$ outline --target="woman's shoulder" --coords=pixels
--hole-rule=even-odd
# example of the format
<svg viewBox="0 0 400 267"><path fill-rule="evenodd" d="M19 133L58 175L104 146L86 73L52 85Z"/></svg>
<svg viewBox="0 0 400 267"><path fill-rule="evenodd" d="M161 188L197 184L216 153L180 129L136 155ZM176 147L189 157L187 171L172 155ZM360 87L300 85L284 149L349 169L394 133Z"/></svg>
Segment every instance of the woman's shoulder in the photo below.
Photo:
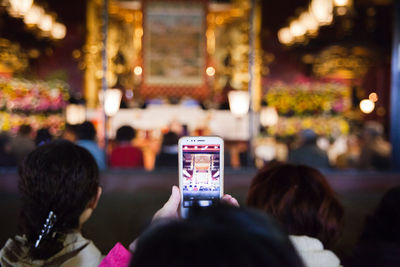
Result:
<svg viewBox="0 0 400 267"><path fill-rule="evenodd" d="M99 249L94 245L92 241L86 239L79 234L79 235L75 242L68 244L58 256L59 259L70 256L67 260L63 262L60 266L63 267L83 266L94 267L99 265L103 257Z"/></svg>
<svg viewBox="0 0 400 267"><path fill-rule="evenodd" d="M0 251L0 262L1 266L41 266L46 265L67 267L78 266L98 266L102 259L101 253L92 241L86 239L79 233L71 233L66 236L64 243L64 248L56 254L47 259L32 259L29 255L29 247L26 238L18 235L13 238L8 239L4 247Z"/></svg>
<svg viewBox="0 0 400 267"><path fill-rule="evenodd" d="M0 251L0 266L23 266L27 260L29 250L27 246L26 245L26 239L24 236L20 236L16 236L8 239L3 247ZM30 265L25 265L28 266Z"/></svg>

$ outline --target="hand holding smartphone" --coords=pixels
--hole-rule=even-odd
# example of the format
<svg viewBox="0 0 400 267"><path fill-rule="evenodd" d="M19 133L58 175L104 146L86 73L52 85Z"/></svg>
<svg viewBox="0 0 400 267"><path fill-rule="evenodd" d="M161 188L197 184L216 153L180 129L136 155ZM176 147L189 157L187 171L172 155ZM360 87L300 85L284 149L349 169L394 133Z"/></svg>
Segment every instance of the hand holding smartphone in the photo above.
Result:
<svg viewBox="0 0 400 267"><path fill-rule="evenodd" d="M179 182L181 194L181 202L180 206L181 214L183 218L187 217L188 211L191 207L197 206L204 207L212 205L220 200L223 195L224 151L224 143L222 138L215 136L197 136L195 137L182 137L179 141Z"/></svg>

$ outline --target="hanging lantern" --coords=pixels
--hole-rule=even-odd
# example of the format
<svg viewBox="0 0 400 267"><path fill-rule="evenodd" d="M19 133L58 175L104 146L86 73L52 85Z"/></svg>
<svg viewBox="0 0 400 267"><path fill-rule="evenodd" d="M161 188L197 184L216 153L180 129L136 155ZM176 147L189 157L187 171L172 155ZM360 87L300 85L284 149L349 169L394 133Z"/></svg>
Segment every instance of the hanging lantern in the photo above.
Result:
<svg viewBox="0 0 400 267"><path fill-rule="evenodd" d="M122 96L122 92L118 89L107 89L104 93L104 100L103 98L104 104L104 110L106 115L110 117L114 116L119 110Z"/></svg>
<svg viewBox="0 0 400 267"><path fill-rule="evenodd" d="M331 23L333 19L333 5L332 0L312 0L311 4L310 5L310 10L313 15L320 25L327 25Z"/></svg>
<svg viewBox="0 0 400 267"><path fill-rule="evenodd" d="M334 5L338 7L350 7L352 5L352 1L350 0L334 0Z"/></svg>
<svg viewBox="0 0 400 267"><path fill-rule="evenodd" d="M51 34L53 38L58 39L63 39L65 37L66 33L66 26L60 23L54 23L54 24L51 30Z"/></svg>
<svg viewBox="0 0 400 267"><path fill-rule="evenodd" d="M46 14L47 15L43 15L40 20L38 26L42 31L47 32L51 31L53 24L53 19L50 15Z"/></svg>
<svg viewBox="0 0 400 267"><path fill-rule="evenodd" d="M228 98L229 102L230 110L234 116L240 118L244 116L248 113L250 101L249 103L249 94L247 91L233 90L228 93Z"/></svg>
<svg viewBox="0 0 400 267"><path fill-rule="evenodd" d="M283 28L278 31L278 38L279 40L282 44L289 45L293 42L294 38L292 34L291 33L290 29L287 27Z"/></svg>
<svg viewBox="0 0 400 267"><path fill-rule="evenodd" d="M294 37L298 37L302 36L306 33L306 29L303 24L298 21L299 20L295 20L290 23L290 32Z"/></svg>
<svg viewBox="0 0 400 267"><path fill-rule="evenodd" d="M40 6L33 5L25 15L24 18L24 22L28 25L34 25L38 24L41 19L42 15L43 17L44 12L43 8L39 7Z"/></svg>
<svg viewBox="0 0 400 267"><path fill-rule="evenodd" d="M9 6L10 14L14 16L19 17L24 16L29 10L32 6L33 4L33 0L9 0Z"/></svg>
<svg viewBox="0 0 400 267"><path fill-rule="evenodd" d="M299 22L305 27L307 32L312 34L313 33L317 32L319 27L318 22L313 15L312 15L308 12L304 12L300 15Z"/></svg>

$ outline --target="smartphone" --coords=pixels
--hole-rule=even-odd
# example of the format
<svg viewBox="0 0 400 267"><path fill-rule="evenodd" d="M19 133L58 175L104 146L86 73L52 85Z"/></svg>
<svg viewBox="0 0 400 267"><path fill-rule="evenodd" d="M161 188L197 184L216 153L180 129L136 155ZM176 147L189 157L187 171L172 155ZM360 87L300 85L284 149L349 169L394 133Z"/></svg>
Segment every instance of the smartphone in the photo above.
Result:
<svg viewBox="0 0 400 267"><path fill-rule="evenodd" d="M181 217L186 218L190 208L197 206L204 207L210 206L218 202L223 195L224 154L224 142L222 138L217 136L188 136L179 139L179 182L181 194Z"/></svg>

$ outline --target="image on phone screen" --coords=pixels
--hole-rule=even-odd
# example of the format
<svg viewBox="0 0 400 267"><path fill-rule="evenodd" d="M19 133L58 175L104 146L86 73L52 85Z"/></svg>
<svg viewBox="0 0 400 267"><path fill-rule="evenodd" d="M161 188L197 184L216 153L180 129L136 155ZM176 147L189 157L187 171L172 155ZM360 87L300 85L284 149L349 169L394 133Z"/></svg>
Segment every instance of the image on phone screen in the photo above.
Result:
<svg viewBox="0 0 400 267"><path fill-rule="evenodd" d="M203 206L201 207L209 206L218 201L220 197L220 145L183 145L182 150L182 158L183 162L182 179L183 207L187 208L195 206Z"/></svg>

